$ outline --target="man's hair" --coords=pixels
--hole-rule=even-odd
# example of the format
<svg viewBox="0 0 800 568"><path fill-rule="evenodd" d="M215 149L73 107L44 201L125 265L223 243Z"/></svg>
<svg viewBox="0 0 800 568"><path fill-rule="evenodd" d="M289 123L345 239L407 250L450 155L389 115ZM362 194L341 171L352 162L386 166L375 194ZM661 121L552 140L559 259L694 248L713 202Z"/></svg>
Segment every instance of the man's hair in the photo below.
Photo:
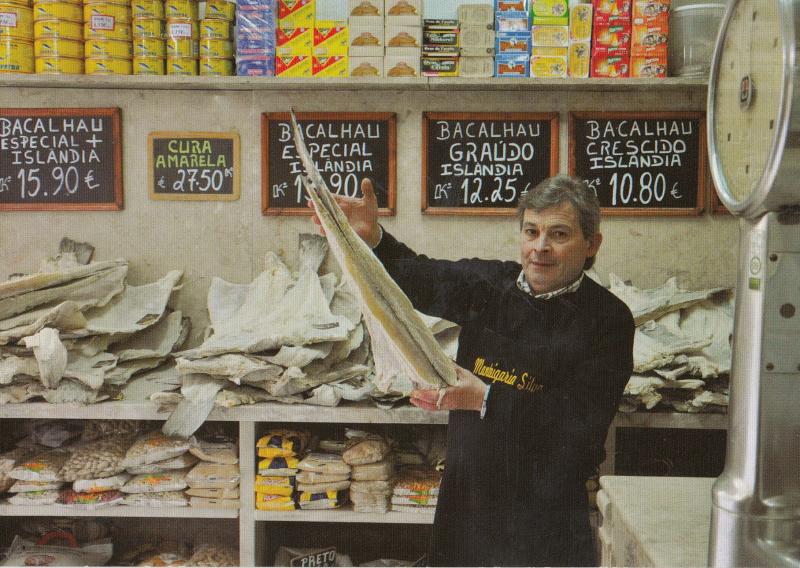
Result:
<svg viewBox="0 0 800 568"><path fill-rule="evenodd" d="M588 239L599 231L600 217L600 211L599 202L595 194L583 179L564 175L557 175L546 179L523 195L519 200L517 212L520 228L522 227L525 210L530 210L538 211L557 206L564 202L571 203L576 212L582 233L585 239ZM593 256L586 259L584 270L591 268L596 258Z"/></svg>

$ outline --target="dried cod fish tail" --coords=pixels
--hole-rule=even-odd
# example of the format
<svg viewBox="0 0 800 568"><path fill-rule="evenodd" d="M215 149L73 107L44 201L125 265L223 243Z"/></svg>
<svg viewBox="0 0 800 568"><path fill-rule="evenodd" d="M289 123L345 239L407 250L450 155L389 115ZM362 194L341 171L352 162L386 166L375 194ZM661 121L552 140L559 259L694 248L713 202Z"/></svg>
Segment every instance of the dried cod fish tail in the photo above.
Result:
<svg viewBox="0 0 800 568"><path fill-rule="evenodd" d="M409 300L366 244L355 232L319 173L304 143L303 135L295 116L292 111L292 123L295 145L302 163L308 175L302 179L322 225L328 236L337 246L331 246L342 264L343 269L355 285L363 301L417 376L418 382L431 388L457 384L457 379L453 363L442 350L432 333L417 314Z"/></svg>

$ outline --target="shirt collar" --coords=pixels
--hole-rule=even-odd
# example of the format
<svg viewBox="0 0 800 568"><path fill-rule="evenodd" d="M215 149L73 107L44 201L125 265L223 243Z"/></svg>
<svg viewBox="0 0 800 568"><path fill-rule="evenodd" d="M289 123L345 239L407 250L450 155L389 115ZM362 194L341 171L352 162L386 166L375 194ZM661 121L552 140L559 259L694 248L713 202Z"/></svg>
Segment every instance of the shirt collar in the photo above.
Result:
<svg viewBox="0 0 800 568"><path fill-rule="evenodd" d="M517 281L517 287L521 290L537 299L547 300L564 294L573 293L578 290L586 273L581 272L580 276L572 283L555 291L539 294L533 293L526 279L523 271L521 271Z"/></svg>

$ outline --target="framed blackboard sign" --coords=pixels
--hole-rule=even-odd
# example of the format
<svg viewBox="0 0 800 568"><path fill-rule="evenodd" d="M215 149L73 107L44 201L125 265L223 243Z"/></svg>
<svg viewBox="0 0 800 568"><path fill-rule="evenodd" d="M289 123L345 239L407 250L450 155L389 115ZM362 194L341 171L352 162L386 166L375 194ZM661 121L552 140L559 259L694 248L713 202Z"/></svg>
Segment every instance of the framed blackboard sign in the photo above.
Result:
<svg viewBox="0 0 800 568"><path fill-rule="evenodd" d="M586 180L598 196L604 215L677 215L690 216L702 214L707 183L707 169L705 129L705 114L701 112L575 112L569 114L569 172Z"/></svg>
<svg viewBox="0 0 800 568"><path fill-rule="evenodd" d="M121 210L123 206L121 125L120 108L0 108L0 211L105 210Z"/></svg>
<svg viewBox="0 0 800 568"><path fill-rule="evenodd" d="M204 200L227 201L240 199L240 145L238 133L190 132L151 132L148 137L148 173L150 198L156 200Z"/></svg>
<svg viewBox="0 0 800 568"><path fill-rule="evenodd" d="M349 113L328 112L324 113L297 113L297 117L304 134L306 145L329 189L336 194L361 198L360 182L365 178L372 179L378 201L380 215L394 215L396 204L396 116L392 113ZM262 214L267 215L311 215L311 210L306 205L307 198L301 179L305 172L295 149L289 113L264 113L262 117Z"/></svg>
<svg viewBox="0 0 800 568"><path fill-rule="evenodd" d="M521 195L558 171L558 113L422 113L422 210L424 214L443 215L514 215Z"/></svg>

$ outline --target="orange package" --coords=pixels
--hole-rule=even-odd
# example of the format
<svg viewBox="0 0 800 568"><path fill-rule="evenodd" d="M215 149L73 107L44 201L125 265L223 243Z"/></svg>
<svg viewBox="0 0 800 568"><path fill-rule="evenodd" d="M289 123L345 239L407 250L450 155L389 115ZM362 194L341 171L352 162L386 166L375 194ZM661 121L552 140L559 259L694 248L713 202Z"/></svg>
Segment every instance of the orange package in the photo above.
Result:
<svg viewBox="0 0 800 568"><path fill-rule="evenodd" d="M668 24L671 0L633 0L633 10L632 14L634 20L641 18L655 18Z"/></svg>
<svg viewBox="0 0 800 568"><path fill-rule="evenodd" d="M655 77L662 78L667 76L667 52L664 47L646 48L633 48L631 58L630 69L631 77L642 78L651 78Z"/></svg>
<svg viewBox="0 0 800 568"><path fill-rule="evenodd" d="M668 21L664 21L659 18L641 18L634 20L632 28L632 43L633 47L644 47L648 48L655 47L662 47L666 50L667 46L669 31Z"/></svg>
<svg viewBox="0 0 800 568"><path fill-rule="evenodd" d="M631 13L631 0L593 0L592 2L594 15L603 15L626 16L630 17Z"/></svg>
<svg viewBox="0 0 800 568"><path fill-rule="evenodd" d="M592 53L590 72L590 77L625 78L630 76L630 50L626 48L618 48L594 47Z"/></svg>
<svg viewBox="0 0 800 568"><path fill-rule="evenodd" d="M632 29L630 17L626 16L596 16L594 22L592 33L592 43L594 47L620 48L621 47L628 48L630 45Z"/></svg>

